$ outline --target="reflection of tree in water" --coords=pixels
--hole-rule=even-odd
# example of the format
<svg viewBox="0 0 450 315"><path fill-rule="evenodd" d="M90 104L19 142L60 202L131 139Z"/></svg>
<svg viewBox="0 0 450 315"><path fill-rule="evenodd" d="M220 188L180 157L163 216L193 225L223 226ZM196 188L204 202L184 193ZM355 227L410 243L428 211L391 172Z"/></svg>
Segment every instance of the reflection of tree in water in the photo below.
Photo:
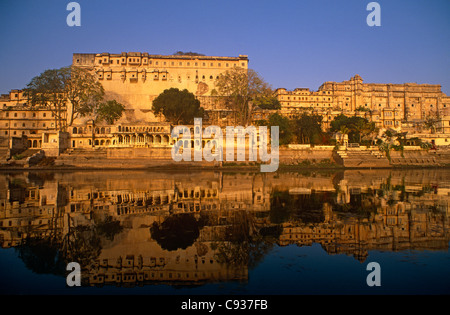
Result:
<svg viewBox="0 0 450 315"><path fill-rule="evenodd" d="M18 253L18 257L22 260L27 268L32 271L39 274L47 274L64 275L66 264L62 258L59 248L59 244L50 238L39 239L37 238L31 238L26 240L23 244L15 248Z"/></svg>
<svg viewBox="0 0 450 315"><path fill-rule="evenodd" d="M170 216L161 223L154 222L150 230L152 238L160 245L162 249L171 251L179 249L185 249L193 244L199 236L200 230L200 223L190 214L177 214Z"/></svg>
<svg viewBox="0 0 450 315"><path fill-rule="evenodd" d="M38 172L36 173L30 172L27 177L30 182L31 183L37 186L42 187L43 187L45 182L48 181L52 181L54 180L54 176L55 174L51 172Z"/></svg>
<svg viewBox="0 0 450 315"><path fill-rule="evenodd" d="M10 203L17 202L20 204L24 204L27 194L27 183L22 179L18 179L14 178L13 180L9 181L8 185L9 195L9 200L8 200Z"/></svg>
<svg viewBox="0 0 450 315"><path fill-rule="evenodd" d="M335 195L329 192L319 193L312 192L311 194L291 194L287 191L281 191L275 190L271 196L271 201L270 218L272 222L277 224L293 220L300 220L305 223L319 223L324 221L323 207L324 203L334 203Z"/></svg>
<svg viewBox="0 0 450 315"><path fill-rule="evenodd" d="M78 262L83 268L94 262L100 254L102 247L102 239L110 240L110 241L114 239L115 235L121 232L123 228L118 221L114 220L110 215L105 218L94 218L95 225L79 225L71 229L69 233L67 233L63 241L62 250L64 254L64 257L67 262Z"/></svg>
<svg viewBox="0 0 450 315"><path fill-rule="evenodd" d="M376 212L380 204L380 200L373 194L369 190L369 193L359 194L350 194L350 202L345 204L337 204L333 205L333 211L366 217L370 217L371 214Z"/></svg>
<svg viewBox="0 0 450 315"><path fill-rule="evenodd" d="M377 211L380 201L375 191L369 189L367 193L361 193L358 189L350 193L349 202L344 204L338 204L336 201L336 193L328 192L316 192L312 191L311 194L291 194L287 191L273 191L271 198L271 203L270 216L271 222L279 224L285 222L298 220L304 223L310 223L315 224L323 222L325 218L324 211L324 204L331 205L333 211L358 215L367 216Z"/></svg>
<svg viewBox="0 0 450 315"><path fill-rule="evenodd" d="M223 240L212 243L212 249L215 250L215 255L218 262L230 266L246 266L253 269L262 259L272 247L273 243L270 239L270 235L276 237L272 231L268 228L263 234L256 226L251 213L245 211L235 211L229 223L225 228Z"/></svg>
<svg viewBox="0 0 450 315"><path fill-rule="evenodd" d="M108 215L105 218L101 217L94 217L95 227L95 229L99 236L103 236L108 240L112 241L114 239L115 235L120 233L123 229L119 221L113 219L113 217Z"/></svg>
<svg viewBox="0 0 450 315"><path fill-rule="evenodd" d="M64 256L67 262L78 262L82 267L82 268L87 266L91 263L97 259L101 251L101 243L99 235L95 232L95 228L90 226L85 225L81 225L73 228L71 230L64 238L63 247Z"/></svg>

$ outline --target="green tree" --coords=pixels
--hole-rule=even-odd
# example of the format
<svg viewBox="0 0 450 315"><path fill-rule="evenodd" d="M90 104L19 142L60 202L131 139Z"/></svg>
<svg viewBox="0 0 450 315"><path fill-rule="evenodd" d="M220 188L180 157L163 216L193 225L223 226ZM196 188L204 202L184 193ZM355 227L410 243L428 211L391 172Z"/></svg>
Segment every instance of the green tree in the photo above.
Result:
<svg viewBox="0 0 450 315"><path fill-rule="evenodd" d="M50 109L55 119L55 128L59 130L65 130L67 125L72 125L75 119L80 116L86 116L95 112L104 96L104 90L101 84L97 80L94 75L87 70L76 67L62 67L64 68L47 70L32 79L25 89L30 105L35 106L42 106Z"/></svg>
<svg viewBox="0 0 450 315"><path fill-rule="evenodd" d="M394 148L394 149L401 143L397 140L400 134L396 131L393 129L388 129L381 135L381 139L378 140L378 146L380 151L385 152L386 156L389 160L391 159L390 154L391 149Z"/></svg>
<svg viewBox="0 0 450 315"><path fill-rule="evenodd" d="M168 120L174 124L193 124L195 117L203 117L204 109L200 105L200 101L195 96L186 89L182 90L182 91L176 88L171 88L163 91L158 97L153 100L153 110L156 115L162 113Z"/></svg>
<svg viewBox="0 0 450 315"><path fill-rule="evenodd" d="M99 105L97 111L97 116L95 120L96 121L104 121L108 124L112 125L116 121L122 117L123 112L125 108L123 104L119 103L115 100L110 100L105 102L104 102Z"/></svg>
<svg viewBox="0 0 450 315"><path fill-rule="evenodd" d="M274 96L266 96L262 95L264 96L257 96L253 102L253 105L258 107L262 109L276 110L281 109L281 105L278 99Z"/></svg>
<svg viewBox="0 0 450 315"><path fill-rule="evenodd" d="M363 135L369 134L375 130L375 124L362 117L353 116L349 117L342 114L334 118L334 119L330 124L330 132L340 132L342 127L346 127L348 130L349 142L356 142L361 143Z"/></svg>
<svg viewBox="0 0 450 315"><path fill-rule="evenodd" d="M272 126L278 126L279 128L279 144L281 145L285 145L291 143L293 138L292 126L290 120L286 117L282 116L278 113L274 113L269 116L268 120L265 121L263 120L257 122L261 125L264 125L269 127Z"/></svg>
<svg viewBox="0 0 450 315"><path fill-rule="evenodd" d="M318 115L310 115L303 113L300 117L296 117L293 122L295 133L299 142L303 144L312 143L314 139L318 139L322 132L321 126L322 120L322 116Z"/></svg>
<svg viewBox="0 0 450 315"><path fill-rule="evenodd" d="M343 134L343 135L347 135L349 134L350 130L347 126L343 125L342 125L339 130L339 132Z"/></svg>
<svg viewBox="0 0 450 315"><path fill-rule="evenodd" d="M371 122L369 122L365 119L360 117L355 117L360 119L353 119L353 120L350 127L356 134L359 139L358 143L362 143L362 137L371 133L375 130L375 123Z"/></svg>
<svg viewBox="0 0 450 315"><path fill-rule="evenodd" d="M236 119L235 123L238 122L246 126L250 120L251 112L250 102L255 100L259 97L266 96L272 96L273 93L268 83L267 83L260 77L258 73L251 69L246 69L238 67L235 67L219 75L219 77L215 82L217 94L225 100L226 106L232 110L235 114Z"/></svg>
<svg viewBox="0 0 450 315"><path fill-rule="evenodd" d="M52 113L52 115L55 119L55 129L60 130L65 130L67 123L65 117L67 100L66 89L66 83L70 78L70 74L68 71L61 69L51 69L45 71L32 79L24 90L31 106L42 107L48 108Z"/></svg>
<svg viewBox="0 0 450 315"><path fill-rule="evenodd" d="M65 68L61 70L69 72L69 78L65 83L65 89L68 101L70 102L71 106L68 125L71 126L76 118L80 116L84 117L94 113L98 110L99 104L103 101L104 95L104 91L103 87L97 79L94 74L85 69L73 66Z"/></svg>

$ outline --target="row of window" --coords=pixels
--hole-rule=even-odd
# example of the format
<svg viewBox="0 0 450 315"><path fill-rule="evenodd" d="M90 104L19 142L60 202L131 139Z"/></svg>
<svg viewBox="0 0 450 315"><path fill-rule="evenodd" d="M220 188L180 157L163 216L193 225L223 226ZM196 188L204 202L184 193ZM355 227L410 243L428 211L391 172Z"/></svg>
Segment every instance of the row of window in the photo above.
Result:
<svg viewBox="0 0 450 315"><path fill-rule="evenodd" d="M210 67L220 67L224 66L226 67L230 67L230 63L223 63L219 62L216 64L213 62L208 63L206 62L198 63L200 62L184 62L180 61L178 62L170 61L172 62L164 61L157 61L149 60L148 63L143 60L143 64L153 65L160 66L158 65L165 66L185 66L189 67L191 66L198 67L200 66L205 67L209 66ZM99 59L97 64L114 64L114 60L116 61L116 65L122 64L126 63L124 58L121 63L119 59ZM140 58L128 58L128 63L135 64L140 64ZM242 62L241 67L245 68L246 63ZM232 66L237 66L237 64L233 62Z"/></svg>
<svg viewBox="0 0 450 315"><path fill-rule="evenodd" d="M131 282L148 280L155 279L173 279L189 279L190 277L194 279L203 278L213 278L220 277L220 275L215 275L214 273L210 273L210 276L207 276L205 272L201 273L202 274L195 272L193 275L188 272L179 273L173 272L168 272L166 276L166 272L145 272L141 274L129 274L131 273L118 274L94 275L90 278L91 283L99 283L115 281L116 282ZM212 258L210 261L211 265L213 263ZM204 261L201 262L204 263Z"/></svg>
<svg viewBox="0 0 450 315"><path fill-rule="evenodd" d="M104 77L103 71L98 73L98 78L102 80L105 76L107 80L111 80L112 78L112 73L108 71ZM158 72L153 74L153 79L155 80L159 80L160 78L163 80L167 80L167 75L165 72L160 75L162 76L160 76ZM136 72L131 72L130 76L129 74L131 80L136 79L136 81L138 77ZM209 75L209 80L219 79L219 76L217 76ZM200 80L206 80L208 76L204 75L202 75ZM142 72L141 77L142 79L146 79L146 74ZM120 75L121 79L125 79L125 75L126 74L122 73ZM200 77L199 75L196 75L194 80L198 81ZM191 75L187 74L189 75L186 76L187 80L191 80ZM180 74L178 77L178 81L181 82L182 78ZM169 78L173 80L173 77Z"/></svg>
<svg viewBox="0 0 450 315"><path fill-rule="evenodd" d="M17 131L15 130L11 132L11 135L24 135L28 133L31 134L37 134L37 131L35 130L29 130L31 131L26 130L22 131ZM4 135L7 136L10 134L9 131L4 131Z"/></svg>
<svg viewBox="0 0 450 315"><path fill-rule="evenodd" d="M30 220L27 221L23 220L14 220L14 227L19 227L27 225L33 225L31 224L38 225L46 224L50 221L48 220L38 220L34 221ZM13 221L11 220L7 221L0 221L0 227L13 227Z"/></svg>
<svg viewBox="0 0 450 315"><path fill-rule="evenodd" d="M322 106L326 106L331 107L331 104L321 104ZM295 105L295 102L294 104L290 104L288 101L286 104L287 106L291 105ZM410 107L414 108L415 106L415 104L411 104ZM429 108L433 108L433 104L431 104L430 103ZM382 104L378 104L378 107L382 107L383 106ZM368 103L364 104L365 107L368 107ZM445 108L447 107L446 104L443 104L444 109ZM347 107L350 105L347 103L344 105ZM397 104L397 107L401 107L401 104ZM313 102L312 104L311 102L311 106L314 106ZM316 106L319 106L319 103L317 103Z"/></svg>
<svg viewBox="0 0 450 315"><path fill-rule="evenodd" d="M310 93L308 88L307 90L309 91L302 92L294 91L294 94L299 95L309 95ZM322 91L320 92L325 95L329 94L328 95L332 94L331 91Z"/></svg>
<svg viewBox="0 0 450 315"><path fill-rule="evenodd" d="M21 128L19 127L25 128L39 128L40 125L36 123L32 123L30 127L29 124L23 123L20 124L16 123L9 125L9 123L5 123L5 127L7 128L10 127ZM45 128L50 127L54 127L54 123L50 123L50 124L43 122L45 123L42 123L41 127Z"/></svg>
<svg viewBox="0 0 450 315"><path fill-rule="evenodd" d="M298 100L303 100L307 101L314 100L314 97L309 98L307 97L298 97ZM296 99L297 101L297 98L295 97L293 97L294 102ZM319 100L319 96L318 98L317 96L315 100ZM288 95L287 100L290 100L290 98ZM324 96L323 101L326 101L326 99ZM328 101L331 101L331 98L328 98ZM283 100L284 98L282 95L281 99Z"/></svg>
<svg viewBox="0 0 450 315"><path fill-rule="evenodd" d="M32 113L26 112L22 112L21 117L21 118L25 118L29 117L34 118L38 118L38 116L36 112L30 112ZM16 112L11 113L7 111L5 111L5 117L7 118L11 117L12 118L18 118L19 116L20 115ZM55 117L56 116L52 113L46 113L45 112L41 114L43 118L50 117L51 114L51 117ZM48 116L46 115L48 114Z"/></svg>
<svg viewBox="0 0 450 315"><path fill-rule="evenodd" d="M313 101L314 99L314 97L309 98L307 97L298 97L298 102L299 101ZM429 104L429 108L433 108L433 104ZM319 97L316 97L315 100L318 101L320 100ZM297 101L297 97L293 97L294 102L296 99ZM401 104L397 104L397 107L401 107ZM326 101L326 98L322 98L323 101ZM443 104L443 107L446 108L446 104ZM284 100L284 98L285 97L281 96L281 99ZM288 95L287 100L290 100L290 98ZM383 104L378 104L379 107L383 106L381 105ZM328 101L331 101L331 98L328 98ZM411 107L414 107L414 104L411 104ZM364 106L368 106L367 102ZM349 100L349 98L346 98L346 100ZM348 106L348 103L345 105ZM289 103L288 104L289 106Z"/></svg>
<svg viewBox="0 0 450 315"><path fill-rule="evenodd" d="M392 121L388 120L389 121L384 121L384 125L387 126L391 126L395 124L395 126L398 126L399 125L399 121L394 121L396 122Z"/></svg>

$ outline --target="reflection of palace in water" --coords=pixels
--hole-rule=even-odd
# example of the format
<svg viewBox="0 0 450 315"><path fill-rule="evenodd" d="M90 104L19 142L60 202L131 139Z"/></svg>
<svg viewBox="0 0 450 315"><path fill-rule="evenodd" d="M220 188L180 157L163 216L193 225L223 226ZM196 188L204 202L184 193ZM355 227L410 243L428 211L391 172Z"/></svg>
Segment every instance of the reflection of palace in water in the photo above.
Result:
<svg viewBox="0 0 450 315"><path fill-rule="evenodd" d="M205 282L238 280L246 282L251 256L249 242L258 242L267 246L296 244L300 246L318 243L330 254L348 254L363 262L370 250L398 251L406 249L429 250L446 250L450 239L449 228L450 170L404 170L350 171L331 173L232 173L210 172L185 173L123 172L12 173L0 175L0 241L3 248L20 246L32 240L52 240L58 243L66 259L82 260L88 284L107 284L134 285L138 283L200 284Z"/></svg>
<svg viewBox="0 0 450 315"><path fill-rule="evenodd" d="M284 224L283 233L280 237L280 244L310 245L315 242L320 244L330 254L338 254L342 253L351 254L363 262L370 250L396 251L409 249L414 250L430 250L447 249L449 244L450 184L447 180L449 174L445 171L441 174L436 171L430 171L434 176L428 176L430 172L421 170L411 170L405 174L401 172L389 172L391 177L382 174L374 175L380 171L375 171L371 174L345 172L345 176L338 184L337 200L344 207L338 207L343 211L336 211L329 202L323 204L323 221L317 224L297 223L289 222ZM349 215L349 210L354 203L360 209L354 209L358 215ZM374 210L369 216L363 209Z"/></svg>

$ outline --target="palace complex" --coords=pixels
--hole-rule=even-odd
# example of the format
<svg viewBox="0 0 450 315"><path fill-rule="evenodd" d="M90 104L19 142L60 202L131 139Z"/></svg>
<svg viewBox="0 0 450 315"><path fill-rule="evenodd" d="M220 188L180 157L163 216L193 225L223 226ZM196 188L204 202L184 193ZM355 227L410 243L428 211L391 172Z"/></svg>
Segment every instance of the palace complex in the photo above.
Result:
<svg viewBox="0 0 450 315"><path fill-rule="evenodd" d="M312 91L308 88L298 88L292 91L288 91L283 88L277 88L276 93L277 97L281 104L281 113L289 117L293 117L303 110L308 110L322 115L325 127L329 127L329 123L339 114L344 114L350 116L356 115L364 117L376 123L379 128L404 130L409 131L422 132L423 122L429 118L435 118L439 121L436 126L440 133L448 133L450 129L449 121L450 109L450 97L443 93L440 85L422 84L413 83L395 84L363 83L361 76L356 75L348 81L340 82L324 82L317 91Z"/></svg>
<svg viewBox="0 0 450 315"><path fill-rule="evenodd" d="M67 148L111 147L171 147L175 141L171 136L171 125L160 116L156 117L152 110L152 101L165 90L171 88L186 89L196 95L205 111L204 123L225 126L232 111L219 104L215 92L215 81L221 74L234 67L248 69L249 56L227 57L206 56L195 54L165 55L153 55L146 53L124 52L120 54L102 53L95 54L83 53L73 53L72 65L87 69L96 75L104 88L106 101L114 99L126 106L123 115L114 125L94 124L92 120L78 118L66 131L65 141ZM360 75L356 75L348 81L340 82L324 82L317 91L312 91L308 88L298 88L292 91L281 88L275 89L275 94L281 105L280 110L263 110L257 107L252 109L252 116L254 120L267 118L274 111L290 118L300 115L304 112L318 114L323 117L323 130L328 129L332 120L340 114L364 117L373 122L381 129L391 128L429 140L431 132L439 145L450 145L450 97L443 93L440 85L420 84L415 83L393 84L364 83ZM56 133L57 120L52 111L47 107L31 106L22 90L11 90L9 94L0 95L0 147L11 147L13 140L33 149L43 148L46 141L60 141L50 137L47 133ZM436 120L433 132L426 128L424 122L431 118ZM70 117L70 106L64 109L64 119Z"/></svg>

